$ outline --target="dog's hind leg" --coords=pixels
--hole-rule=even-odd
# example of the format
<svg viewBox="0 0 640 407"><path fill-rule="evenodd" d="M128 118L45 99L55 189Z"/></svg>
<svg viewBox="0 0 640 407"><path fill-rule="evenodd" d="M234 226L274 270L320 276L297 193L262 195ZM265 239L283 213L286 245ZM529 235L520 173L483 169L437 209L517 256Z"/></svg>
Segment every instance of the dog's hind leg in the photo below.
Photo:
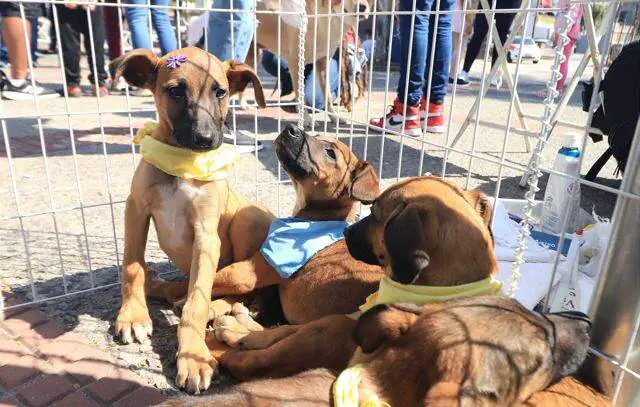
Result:
<svg viewBox="0 0 640 407"><path fill-rule="evenodd" d="M279 330L289 334L265 349L244 351L230 350L224 353L220 358L220 363L228 369L235 378L245 380L261 377L280 377L287 376L311 369L324 367L336 372L343 370L347 365L357 346L351 337L356 321L344 315L334 315L317 320L301 326L278 327L273 330L251 333L245 339L261 336L275 335L271 331Z"/></svg>

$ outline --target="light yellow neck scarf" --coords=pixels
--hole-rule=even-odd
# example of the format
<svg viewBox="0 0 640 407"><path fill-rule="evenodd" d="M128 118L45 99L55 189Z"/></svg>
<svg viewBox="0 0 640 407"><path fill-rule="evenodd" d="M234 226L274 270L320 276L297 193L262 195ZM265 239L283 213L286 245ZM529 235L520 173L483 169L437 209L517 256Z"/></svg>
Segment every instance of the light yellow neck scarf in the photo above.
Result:
<svg viewBox="0 0 640 407"><path fill-rule="evenodd" d="M472 283L453 286L428 286L406 285L393 281L389 277L385 277L380 282L378 291L370 295L366 300L364 304L360 306L360 311L365 312L377 304L400 303L398 302L411 303L417 305L423 305L430 302L440 302L458 298L482 295L495 295L499 293L503 283L491 277Z"/></svg>
<svg viewBox="0 0 640 407"><path fill-rule="evenodd" d="M196 152L189 149L168 145L153 137L153 132L159 127L158 123L152 122L147 122L144 127L138 130L132 142L140 145L140 154L145 161L162 171L170 175L183 179L193 179L204 181L225 180L237 156L234 146L223 145L217 149L204 152Z"/></svg>
<svg viewBox="0 0 640 407"><path fill-rule="evenodd" d="M496 295L500 293L503 283L491 277L472 283L455 286L444 287L405 285L394 281L385 276L380 282L378 291L368 297L365 302L360 308L360 312L365 312L377 304L384 304L404 302L419 305L423 305L430 302L440 302L458 298L482 295ZM383 401L375 394L368 394L361 398L359 392L362 368L359 364L342 371L334 383L332 389L334 405L338 407L389 407L389 404Z"/></svg>

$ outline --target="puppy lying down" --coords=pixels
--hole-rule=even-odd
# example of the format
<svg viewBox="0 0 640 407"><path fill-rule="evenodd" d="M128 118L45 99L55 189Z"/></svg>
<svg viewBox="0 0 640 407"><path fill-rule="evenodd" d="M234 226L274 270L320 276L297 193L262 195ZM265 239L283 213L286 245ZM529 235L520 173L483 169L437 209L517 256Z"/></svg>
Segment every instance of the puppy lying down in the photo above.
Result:
<svg viewBox="0 0 640 407"><path fill-rule="evenodd" d="M576 405L585 396L584 405L605 404L606 400L599 398L593 393L572 392L566 397L554 392L540 392L551 384L575 372L587 356L590 321L581 313L536 314L527 310L514 300L499 296L478 296L438 303L432 303L419 307L408 304L378 305L366 312L358 320L352 336L359 347L346 369L338 377L324 369L307 371L291 377L242 383L218 394L170 401L164 405L267 406L307 406L324 405L347 406L422 406L429 405L496 406L519 405ZM573 379L565 379L558 384L571 385Z"/></svg>

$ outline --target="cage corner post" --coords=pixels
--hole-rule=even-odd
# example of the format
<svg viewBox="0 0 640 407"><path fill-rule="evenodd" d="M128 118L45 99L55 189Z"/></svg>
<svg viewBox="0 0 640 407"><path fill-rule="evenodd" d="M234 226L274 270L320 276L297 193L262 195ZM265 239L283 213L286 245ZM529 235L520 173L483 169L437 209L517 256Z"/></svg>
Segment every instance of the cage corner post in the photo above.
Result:
<svg viewBox="0 0 640 407"><path fill-rule="evenodd" d="M603 261L593 303L589 313L593 321L591 347L597 349L595 357L591 357L585 365L584 371L599 389L612 397L614 405L623 405L628 406L640 404L640 356L640 336L638 332L640 325L640 300L638 296L640 285L640 197L640 120L635 130L635 140L632 144L628 164L620 189L634 195L634 197L619 195L613 214L611 236Z"/></svg>

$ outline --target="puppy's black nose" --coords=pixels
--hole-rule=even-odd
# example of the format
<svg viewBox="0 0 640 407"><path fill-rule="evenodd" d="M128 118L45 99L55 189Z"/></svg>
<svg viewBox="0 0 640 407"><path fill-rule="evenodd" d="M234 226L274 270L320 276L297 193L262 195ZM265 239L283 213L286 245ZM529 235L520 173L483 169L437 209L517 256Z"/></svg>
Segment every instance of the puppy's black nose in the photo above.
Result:
<svg viewBox="0 0 640 407"><path fill-rule="evenodd" d="M363 14L367 12L368 8L369 7L365 4L360 3L358 8L359 12Z"/></svg>
<svg viewBox="0 0 640 407"><path fill-rule="evenodd" d="M288 124L283 131L283 134L287 136L292 138L297 139L300 137L301 133L300 129L292 124Z"/></svg>
<svg viewBox="0 0 640 407"><path fill-rule="evenodd" d="M194 137L194 144L198 147L204 149L211 148L213 145L213 137L211 133L207 133L205 134L201 134Z"/></svg>

